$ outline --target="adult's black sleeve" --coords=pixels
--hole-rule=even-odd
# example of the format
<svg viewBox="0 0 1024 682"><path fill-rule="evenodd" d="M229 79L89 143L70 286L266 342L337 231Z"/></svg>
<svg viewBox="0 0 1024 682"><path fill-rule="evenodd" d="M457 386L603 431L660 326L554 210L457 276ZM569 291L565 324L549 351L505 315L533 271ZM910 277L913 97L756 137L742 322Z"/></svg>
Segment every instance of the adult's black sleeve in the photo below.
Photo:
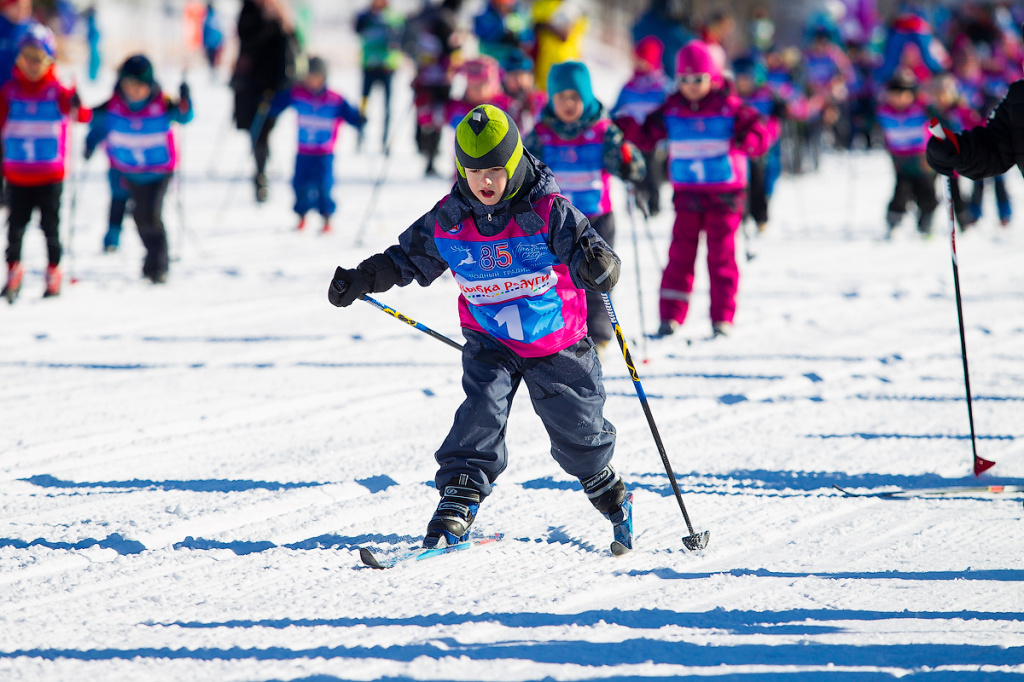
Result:
<svg viewBox="0 0 1024 682"><path fill-rule="evenodd" d="M956 168L962 175L975 180L1001 175L1013 166L1024 151L1024 85L1024 79L1012 84L1006 96L991 113L985 126L981 126L965 131L958 136L960 143L960 153Z"/></svg>

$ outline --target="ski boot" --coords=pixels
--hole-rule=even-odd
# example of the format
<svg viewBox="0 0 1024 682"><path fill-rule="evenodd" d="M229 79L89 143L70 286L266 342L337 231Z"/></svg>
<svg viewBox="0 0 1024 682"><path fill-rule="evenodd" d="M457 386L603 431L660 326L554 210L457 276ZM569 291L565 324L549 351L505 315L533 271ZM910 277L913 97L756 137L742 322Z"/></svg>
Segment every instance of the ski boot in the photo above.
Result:
<svg viewBox="0 0 1024 682"><path fill-rule="evenodd" d="M713 322L712 326L713 336L715 338L726 337L731 335L733 327L731 323L719 321L720 322Z"/></svg>
<svg viewBox="0 0 1024 682"><path fill-rule="evenodd" d="M660 337L665 337L673 335L680 325L674 320L663 320L660 325L657 334Z"/></svg>
<svg viewBox="0 0 1024 682"><path fill-rule="evenodd" d="M299 232L303 231L306 225L306 217L302 216L299 221L295 230Z"/></svg>
<svg viewBox="0 0 1024 682"><path fill-rule="evenodd" d="M330 220L328 216L324 216L324 221L322 229L320 234L330 234L331 230Z"/></svg>
<svg viewBox="0 0 1024 682"><path fill-rule="evenodd" d="M921 235L926 238L930 238L932 234L933 211L927 213L923 213L919 216L918 225L918 230Z"/></svg>
<svg viewBox="0 0 1024 682"><path fill-rule="evenodd" d="M45 298L57 296L60 294L62 278L62 275L58 265L53 264L49 264L46 273L46 287L43 296Z"/></svg>
<svg viewBox="0 0 1024 682"><path fill-rule="evenodd" d="M482 496L478 490L469 486L469 476L463 473L442 488L442 498L433 516L428 524L427 532L423 542L423 547L428 549L449 547L463 542L468 538L469 530L475 518Z"/></svg>
<svg viewBox="0 0 1024 682"><path fill-rule="evenodd" d="M614 539L611 545L611 552L617 556L627 553L633 549L632 494L627 494L623 480L610 465L588 478L580 480L591 503L613 524Z"/></svg>
<svg viewBox="0 0 1024 682"><path fill-rule="evenodd" d="M17 298L19 293L24 272L22 265L17 261L8 264L8 277L7 282L0 294L7 299L10 304L13 304Z"/></svg>
<svg viewBox="0 0 1024 682"><path fill-rule="evenodd" d="M269 188L267 176L263 173L258 173L255 177L255 187L256 201L259 203L265 203L269 197Z"/></svg>
<svg viewBox="0 0 1024 682"><path fill-rule="evenodd" d="M893 233L903 218L903 214L895 211L888 211L886 217L887 231L885 239L890 241Z"/></svg>
<svg viewBox="0 0 1024 682"><path fill-rule="evenodd" d="M108 253L112 253L118 251L121 232L121 226L114 225L110 225L104 237L103 243L104 251Z"/></svg>

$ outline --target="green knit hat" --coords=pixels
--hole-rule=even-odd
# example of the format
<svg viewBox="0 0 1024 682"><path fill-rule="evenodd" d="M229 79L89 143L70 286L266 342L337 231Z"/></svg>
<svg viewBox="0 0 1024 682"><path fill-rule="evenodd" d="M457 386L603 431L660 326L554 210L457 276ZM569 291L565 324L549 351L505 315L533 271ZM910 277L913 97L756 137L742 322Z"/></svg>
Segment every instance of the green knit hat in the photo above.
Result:
<svg viewBox="0 0 1024 682"><path fill-rule="evenodd" d="M525 175L525 167L522 163L524 151L519 131L511 116L496 106L485 104L473 108L456 127L455 151L460 187L464 183L467 169L481 169L504 167L508 174L509 182L502 200L513 196L521 186ZM469 195L468 186L463 186Z"/></svg>

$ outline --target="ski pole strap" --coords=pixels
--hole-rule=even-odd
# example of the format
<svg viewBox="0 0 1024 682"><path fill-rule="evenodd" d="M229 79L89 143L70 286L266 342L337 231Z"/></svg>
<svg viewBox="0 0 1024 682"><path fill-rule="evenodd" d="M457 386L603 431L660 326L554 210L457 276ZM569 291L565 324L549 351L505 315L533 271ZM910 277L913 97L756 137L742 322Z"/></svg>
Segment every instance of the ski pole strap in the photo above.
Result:
<svg viewBox="0 0 1024 682"><path fill-rule="evenodd" d="M462 345L446 336L437 332L390 307L385 305L369 296L363 295L361 299L382 311L426 334L460 351L464 348Z"/></svg>

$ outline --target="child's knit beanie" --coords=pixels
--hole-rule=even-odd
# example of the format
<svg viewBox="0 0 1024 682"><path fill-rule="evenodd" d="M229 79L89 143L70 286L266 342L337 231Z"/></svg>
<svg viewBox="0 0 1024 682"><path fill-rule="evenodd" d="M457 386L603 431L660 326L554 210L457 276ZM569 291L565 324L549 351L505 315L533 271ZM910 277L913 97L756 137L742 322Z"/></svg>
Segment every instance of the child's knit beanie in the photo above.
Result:
<svg viewBox="0 0 1024 682"><path fill-rule="evenodd" d="M508 174L509 181L502 200L512 197L521 187L525 178L526 170L523 160L524 149L517 126L509 114L494 105L484 104L476 107L469 112L456 127L455 148L459 187L469 199L474 196L466 181L466 169L485 169L504 166Z"/></svg>

